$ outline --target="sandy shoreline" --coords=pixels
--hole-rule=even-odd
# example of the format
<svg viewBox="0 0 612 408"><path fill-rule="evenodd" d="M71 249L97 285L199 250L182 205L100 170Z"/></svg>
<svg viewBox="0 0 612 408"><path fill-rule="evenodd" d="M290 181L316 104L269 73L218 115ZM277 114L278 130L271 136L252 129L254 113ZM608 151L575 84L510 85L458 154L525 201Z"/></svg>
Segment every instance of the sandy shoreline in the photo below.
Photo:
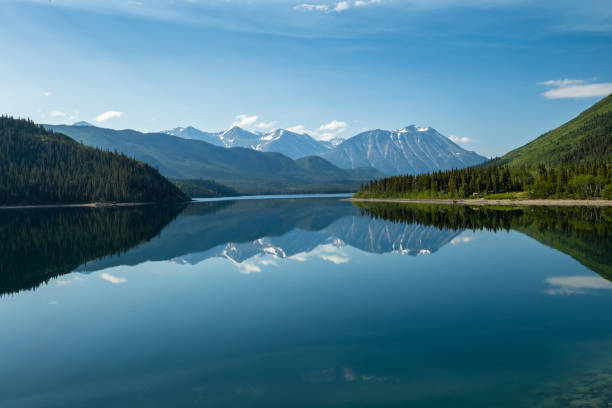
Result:
<svg viewBox="0 0 612 408"><path fill-rule="evenodd" d="M459 199L455 200L449 199L425 199L421 200L413 199L370 199L350 198L346 201L359 202L377 202L400 203L434 204L467 205L483 205L536 206L590 206L601 207L612 206L612 200L588 200L556 199L536 199L516 200L502 199L498 200L492 199Z"/></svg>
<svg viewBox="0 0 612 408"><path fill-rule="evenodd" d="M126 207L147 205L151 205L156 203L148 202L139 203L135 202L133 203L94 203L72 204L60 204L38 205L24 205L4 206L0 206L0 210L9 209L33 209L56 208L72 208L87 207L94 208L117 207Z"/></svg>

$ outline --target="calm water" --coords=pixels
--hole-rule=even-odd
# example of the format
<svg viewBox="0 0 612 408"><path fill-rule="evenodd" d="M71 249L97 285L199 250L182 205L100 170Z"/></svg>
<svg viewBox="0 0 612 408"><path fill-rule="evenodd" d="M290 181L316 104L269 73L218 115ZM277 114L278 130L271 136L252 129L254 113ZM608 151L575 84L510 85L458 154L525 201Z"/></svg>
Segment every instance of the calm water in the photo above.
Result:
<svg viewBox="0 0 612 408"><path fill-rule="evenodd" d="M500 407L607 407L612 401L612 218L610 209L481 209L423 206L377 206L360 208L336 198L251 200L195 203L185 207L0 211L0 407L9 407Z"/></svg>

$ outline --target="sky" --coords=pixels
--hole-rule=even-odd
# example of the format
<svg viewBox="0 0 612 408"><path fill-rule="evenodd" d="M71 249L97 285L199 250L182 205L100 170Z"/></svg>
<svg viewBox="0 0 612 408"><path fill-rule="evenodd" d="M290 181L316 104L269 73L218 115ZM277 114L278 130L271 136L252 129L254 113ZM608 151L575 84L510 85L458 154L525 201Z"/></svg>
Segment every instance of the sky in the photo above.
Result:
<svg viewBox="0 0 612 408"><path fill-rule="evenodd" d="M0 113L52 124L86 121L106 128L156 131L191 125L205 131L220 131L237 124L251 130L265 131L280 127L310 134L319 139L349 137L369 129L398 129L410 125L433 127L465 148L489 156L501 155L564 123L612 91L612 2L608 0L553 1L503 0L167 0L2 0L0 4Z"/></svg>

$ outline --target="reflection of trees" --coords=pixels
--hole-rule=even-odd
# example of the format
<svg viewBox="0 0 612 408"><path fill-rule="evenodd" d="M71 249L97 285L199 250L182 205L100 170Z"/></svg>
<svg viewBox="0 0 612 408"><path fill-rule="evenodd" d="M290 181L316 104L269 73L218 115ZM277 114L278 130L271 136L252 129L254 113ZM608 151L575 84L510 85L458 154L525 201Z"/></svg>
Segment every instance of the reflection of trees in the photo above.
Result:
<svg viewBox="0 0 612 408"><path fill-rule="evenodd" d="M578 207L530 207L526 208L506 207L484 207L419 205L384 203L357 203L363 213L374 218L406 223L416 223L435 226L439 228L480 230L484 229L496 231L514 229L527 234L533 238L573 257L584 265L608 279L612 280L612 209L606 208Z"/></svg>
<svg viewBox="0 0 612 408"><path fill-rule="evenodd" d="M140 206L128 208L77 208L63 209L9 210L0 212L0 294L11 293L34 288L54 277L69 273L81 264L100 257L123 252L158 235L163 227L179 214L184 206Z"/></svg>

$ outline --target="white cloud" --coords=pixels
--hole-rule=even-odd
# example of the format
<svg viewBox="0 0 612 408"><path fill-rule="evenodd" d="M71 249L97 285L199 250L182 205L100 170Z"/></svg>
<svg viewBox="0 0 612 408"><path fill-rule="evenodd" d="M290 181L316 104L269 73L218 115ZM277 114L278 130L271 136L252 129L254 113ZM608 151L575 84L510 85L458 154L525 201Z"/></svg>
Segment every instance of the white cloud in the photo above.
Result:
<svg viewBox="0 0 612 408"><path fill-rule="evenodd" d="M538 83L540 85L548 87L549 89L541 94L548 99L575 98L585 98L606 96L612 93L612 83L585 83L585 80L573 79L569 79L556 80L550 80Z"/></svg>
<svg viewBox="0 0 612 408"><path fill-rule="evenodd" d="M249 116L245 114L240 114L235 117L236 121L232 123L231 127L237 126L239 127L246 128L250 127L256 123L259 118L257 115Z"/></svg>
<svg viewBox="0 0 612 408"><path fill-rule="evenodd" d="M324 124L319 127L319 131L332 131L341 129L343 130L349 125L345 122L336 120L332 120L332 121L326 124Z"/></svg>
<svg viewBox="0 0 612 408"><path fill-rule="evenodd" d="M540 85L547 86L551 86L558 87L572 85L583 83L584 83L584 80L577 80L569 79L565 78L567 79L555 80L550 80L538 83Z"/></svg>
<svg viewBox="0 0 612 408"><path fill-rule="evenodd" d="M119 277L115 276L108 273L101 273L100 278L109 282L113 284L119 284L127 282L127 278Z"/></svg>
<svg viewBox="0 0 612 408"><path fill-rule="evenodd" d="M269 122L261 122L256 124L255 127L259 129L269 129L275 126L276 125L276 121L271 121Z"/></svg>
<svg viewBox="0 0 612 408"><path fill-rule="evenodd" d="M97 122L103 122L108 120L112 118L117 118L122 116L124 112L109 110L95 117L94 120Z"/></svg>
<svg viewBox="0 0 612 408"><path fill-rule="evenodd" d="M42 93L43 96L48 97L52 96L52 92L48 91L46 91Z"/></svg>
<svg viewBox="0 0 612 408"><path fill-rule="evenodd" d="M473 139L466 137L459 137L452 135L448 138L452 141L456 143L469 143L474 141Z"/></svg>
<svg viewBox="0 0 612 408"><path fill-rule="evenodd" d="M321 140L330 140L339 137L339 134L345 131L348 125L347 123L342 121L336 120L332 120L331 122L324 124L320 125L316 130L307 130L304 125L297 125L287 128L287 130L297 133L304 134L308 134L316 139Z"/></svg>
<svg viewBox="0 0 612 408"><path fill-rule="evenodd" d="M305 129L304 125L294 125L296 126L289 127L285 130L287 130L291 132L302 134L307 133Z"/></svg>
<svg viewBox="0 0 612 408"><path fill-rule="evenodd" d="M548 277L545 281L553 287L543 292L550 295L562 295L585 294L590 290L612 290L612 282L604 279L598 276L564 276L562 277Z"/></svg>
<svg viewBox="0 0 612 408"><path fill-rule="evenodd" d="M354 6L359 7L367 6L368 5L372 4L376 4L380 3L380 0L358 0L354 1Z"/></svg>
<svg viewBox="0 0 612 408"><path fill-rule="evenodd" d="M317 4L303 3L292 7L296 10L303 11L314 11L328 13L332 11L339 13L347 10L351 7L351 2L344 0L338 2L333 5L321 4ZM357 0L352 3L356 6L364 6L370 4L377 3L381 0Z"/></svg>
<svg viewBox="0 0 612 408"><path fill-rule="evenodd" d="M64 112L58 110L54 110L50 112L51 117L64 117L68 115Z"/></svg>
<svg viewBox="0 0 612 408"><path fill-rule="evenodd" d="M296 10L305 11L313 11L328 12L329 10L329 6L325 5L317 5L305 3L304 3L294 6L295 11Z"/></svg>
<svg viewBox="0 0 612 408"><path fill-rule="evenodd" d="M340 1L342 2L338 2L334 8L334 11L339 12L345 11L345 10L349 9L350 5L348 1Z"/></svg>

